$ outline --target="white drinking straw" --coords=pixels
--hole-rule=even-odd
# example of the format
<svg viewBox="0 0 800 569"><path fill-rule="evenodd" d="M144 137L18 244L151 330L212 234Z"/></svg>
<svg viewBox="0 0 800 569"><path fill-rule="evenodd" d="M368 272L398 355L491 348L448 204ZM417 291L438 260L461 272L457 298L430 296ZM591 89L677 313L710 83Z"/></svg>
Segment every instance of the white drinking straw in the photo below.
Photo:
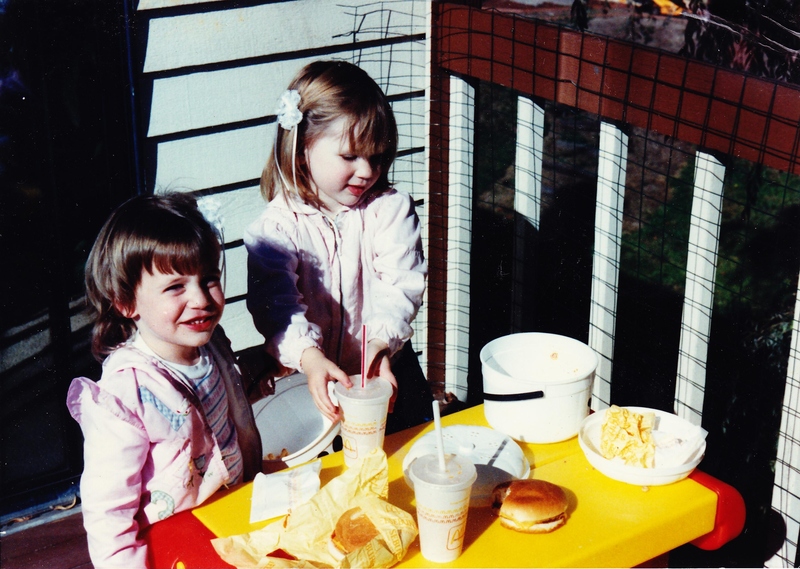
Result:
<svg viewBox="0 0 800 569"><path fill-rule="evenodd" d="M435 431L436 435L437 449L439 465L441 471L446 471L445 457L443 445L443 441L441 423L440 410L438 401L434 399L432 404L433 410Z"/></svg>
<svg viewBox="0 0 800 569"><path fill-rule="evenodd" d="M361 356L361 388L364 389L366 381L366 350L367 340L366 342L367 329L366 324L362 324L362 333Z"/></svg>

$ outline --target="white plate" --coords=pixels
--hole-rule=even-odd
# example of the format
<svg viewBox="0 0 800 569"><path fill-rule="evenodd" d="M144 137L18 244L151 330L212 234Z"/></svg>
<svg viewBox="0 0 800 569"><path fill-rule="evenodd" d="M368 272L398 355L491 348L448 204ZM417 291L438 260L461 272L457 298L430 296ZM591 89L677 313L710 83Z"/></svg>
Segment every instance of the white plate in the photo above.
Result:
<svg viewBox="0 0 800 569"><path fill-rule="evenodd" d="M289 454L281 460L289 466L295 466L316 458L320 453L328 448L339 431L339 423L333 424L319 412L312 399L308 388L306 375L298 373L276 380L275 393L254 403L253 410L257 428L261 436L263 457L267 457L270 453L278 457L284 448Z"/></svg>
<svg viewBox="0 0 800 569"><path fill-rule="evenodd" d="M530 465L519 445L511 438L502 433L486 427L462 425L455 425L441 428L445 454L454 454L471 459L476 466L478 477L472 488L470 506L491 506L492 491L497 484L514 479L527 478L530 473ZM408 474L408 470L413 460L420 456L437 453L436 432L429 432L414 443L403 461L403 470L406 482L413 489L413 485Z"/></svg>
<svg viewBox="0 0 800 569"><path fill-rule="evenodd" d="M602 456L599 450L602 424L605 416L605 411L600 411L590 415L582 422L578 435L579 444L591 465L606 476L616 480L635 485L649 486L669 484L687 477L702 460L706 447L705 439L691 455L683 464L665 467L658 467L659 449L656 449L655 468L646 468L625 464L621 458L607 459ZM639 407L624 407L628 410L639 413L653 412L657 418L655 430L677 436L685 432L696 428L690 423L674 414L655 409Z"/></svg>

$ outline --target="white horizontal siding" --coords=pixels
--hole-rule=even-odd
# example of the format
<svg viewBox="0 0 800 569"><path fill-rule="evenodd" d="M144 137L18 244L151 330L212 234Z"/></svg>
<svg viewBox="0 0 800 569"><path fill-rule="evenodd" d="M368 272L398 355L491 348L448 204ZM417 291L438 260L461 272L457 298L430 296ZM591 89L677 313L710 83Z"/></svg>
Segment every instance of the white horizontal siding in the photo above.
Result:
<svg viewBox="0 0 800 569"><path fill-rule="evenodd" d="M197 201L201 204L207 200L212 200L219 205L219 216L222 224L224 241L228 243L242 239L245 229L259 214L266 204L260 193L260 189L257 185L246 188L201 198Z"/></svg>
<svg viewBox="0 0 800 569"><path fill-rule="evenodd" d="M260 6L228 9L150 20L144 72L149 73L205 65L334 46L344 46L357 42L389 39L426 33L427 3L410 0L360 1L354 0L346 4L315 0L300 0L293 2L281 2Z"/></svg>
<svg viewBox="0 0 800 569"><path fill-rule="evenodd" d="M242 245L225 250L225 294L226 298L238 297L246 295L247 291L247 251L245 245Z"/></svg>
<svg viewBox="0 0 800 569"><path fill-rule="evenodd" d="M181 191L195 191L260 178L261 173L273 140L275 123L271 124L159 143L157 147L155 187L160 190L169 189Z"/></svg>
<svg viewBox="0 0 800 569"><path fill-rule="evenodd" d="M396 188L409 194L416 200L425 200L427 203L427 182L428 178L427 173L424 153L419 152L399 157L394 162L389 178Z"/></svg>
<svg viewBox="0 0 800 569"><path fill-rule="evenodd" d="M153 191L215 192L199 199L217 204L226 244L239 243L246 227L265 207L257 184L273 143L276 125L272 121L277 99L300 68L314 59L342 59L356 64L369 73L390 97L398 126L400 152L427 146L426 95L428 84L429 40L413 38L427 35L431 3L417 0L355 1L347 5L327 0L302 0L265 3L259 6L237 7L227 0L196 7L195 13L187 13L196 0L140 0L136 9L147 12L147 43L143 55L142 79L153 78L147 131L150 166L155 178L147 181ZM427 198L427 162L424 150L397 158L390 176L398 188L425 202ZM261 343L264 339L256 332L243 300L229 302L222 322L237 351ZM240 299L247 293L246 249L240 245L226 249L226 298ZM415 348L424 349L425 306L414 326L419 331ZM427 251L426 206L418 208L423 225L424 246ZM182 14L159 12L158 8L185 6ZM378 42L362 48L355 44L365 41ZM309 58L309 51L326 54Z"/></svg>
<svg viewBox="0 0 800 569"><path fill-rule="evenodd" d="M417 97L409 99L392 102L392 109L397 123L398 131L398 150L402 151L411 148L420 148L424 146L426 139L427 129L424 123L425 111L425 99L421 97Z"/></svg>
<svg viewBox="0 0 800 569"><path fill-rule="evenodd" d="M248 311L244 299L226 304L220 324L224 329L231 342L233 351L238 352L250 347L263 344L264 340L263 336L258 332L253 324L251 315Z"/></svg>
<svg viewBox="0 0 800 569"><path fill-rule="evenodd" d="M162 8L183 6L215 1L220 2L225 0L140 0L137 6L137 10L148 10Z"/></svg>
<svg viewBox="0 0 800 569"><path fill-rule="evenodd" d="M157 150L156 187L162 190L196 191L260 178L275 136L275 123L232 130L158 143ZM425 144L424 111L424 98L419 97L394 102L392 106L397 120L400 149L421 147Z"/></svg>
<svg viewBox="0 0 800 569"><path fill-rule="evenodd" d="M313 57L238 67L206 72L193 73L158 79L153 82L153 102L151 110L148 136L153 137L268 117L273 115L278 99L291 80L302 67L319 58ZM383 46L334 54L328 58L355 62L374 78L388 96L425 90L425 44L422 40L397 46Z"/></svg>

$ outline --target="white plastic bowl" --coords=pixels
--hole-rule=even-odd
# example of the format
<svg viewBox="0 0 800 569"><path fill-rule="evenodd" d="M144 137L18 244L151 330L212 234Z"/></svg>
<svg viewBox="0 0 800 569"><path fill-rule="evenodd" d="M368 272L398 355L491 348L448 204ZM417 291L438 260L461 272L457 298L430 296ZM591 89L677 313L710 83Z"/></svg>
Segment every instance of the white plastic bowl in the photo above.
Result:
<svg viewBox="0 0 800 569"><path fill-rule="evenodd" d="M470 503L472 507L490 506L494 487L503 482L514 479L527 478L530 473L530 465L519 445L506 435L486 427L462 425L442 427L442 436L445 453L458 455L470 459L476 467L478 477L472 488ZM431 432L424 435L414 443L403 461L403 470L406 483L413 489L413 484L408 473L411 464L416 458L428 454L437 454L436 432Z"/></svg>
<svg viewBox="0 0 800 569"><path fill-rule="evenodd" d="M649 486L666 485L687 477L703 459L706 447L706 443L704 439L695 452L683 464L665 467L658 467L658 448L656 452L656 463L654 468L647 468L624 464L621 458L609 459L603 457L600 452L600 440L602 423L605 417L605 411L600 411L587 417L580 426L578 441L589 463L596 469L610 478L633 485ZM678 434L692 428L691 424L674 414L655 409L625 406L628 410L639 413L655 412L657 429L665 433Z"/></svg>
<svg viewBox="0 0 800 569"><path fill-rule="evenodd" d="M339 431L340 424L333 424L319 412L313 401L307 385L307 377L303 374L298 373L276 380L275 393L254 403L253 408L257 428L261 436L263 457L266 461L269 454L279 457L284 448L289 454L282 459L276 457L275 462L283 462L288 466L295 466L317 458L323 451L328 450Z"/></svg>
<svg viewBox="0 0 800 569"><path fill-rule="evenodd" d="M582 420L589 414L588 403L598 361L597 353L585 344L570 337L545 333L520 333L500 337L486 344L480 353L483 377L485 418L492 427L519 441L537 443L554 443L576 436Z"/></svg>

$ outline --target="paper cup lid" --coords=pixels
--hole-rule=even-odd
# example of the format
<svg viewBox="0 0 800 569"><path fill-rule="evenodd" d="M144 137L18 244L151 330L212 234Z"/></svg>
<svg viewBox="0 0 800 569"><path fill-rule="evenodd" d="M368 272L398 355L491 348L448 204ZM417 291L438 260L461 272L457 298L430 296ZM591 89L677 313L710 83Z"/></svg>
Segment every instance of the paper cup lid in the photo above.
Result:
<svg viewBox="0 0 800 569"><path fill-rule="evenodd" d="M410 474L415 483L421 483L447 487L453 489L462 489L472 485L477 478L477 471L472 461L467 458L456 455L449 454L445 456L445 471L441 470L437 454L427 454L419 457L413 461L410 467Z"/></svg>
<svg viewBox="0 0 800 569"><path fill-rule="evenodd" d="M380 401L389 399L393 392L392 385L386 380L379 377L373 378L368 380L364 388L361 387L360 380L360 376L352 376L353 387L347 388L337 382L334 386L334 394L337 399L342 398L346 399L352 403L375 404L377 399Z"/></svg>
<svg viewBox="0 0 800 569"><path fill-rule="evenodd" d="M477 469L477 480L472 488L471 505L477 507L490 506L492 498L492 491L497 484L511 480L528 477L530 473L530 465L519 445L505 434L487 427L466 425L443 426L442 433L445 453L454 454L470 459ZM436 453L436 432L428 432L412 445L403 461L403 470L406 482L413 489L413 482L410 476L410 465L417 458L423 455Z"/></svg>

